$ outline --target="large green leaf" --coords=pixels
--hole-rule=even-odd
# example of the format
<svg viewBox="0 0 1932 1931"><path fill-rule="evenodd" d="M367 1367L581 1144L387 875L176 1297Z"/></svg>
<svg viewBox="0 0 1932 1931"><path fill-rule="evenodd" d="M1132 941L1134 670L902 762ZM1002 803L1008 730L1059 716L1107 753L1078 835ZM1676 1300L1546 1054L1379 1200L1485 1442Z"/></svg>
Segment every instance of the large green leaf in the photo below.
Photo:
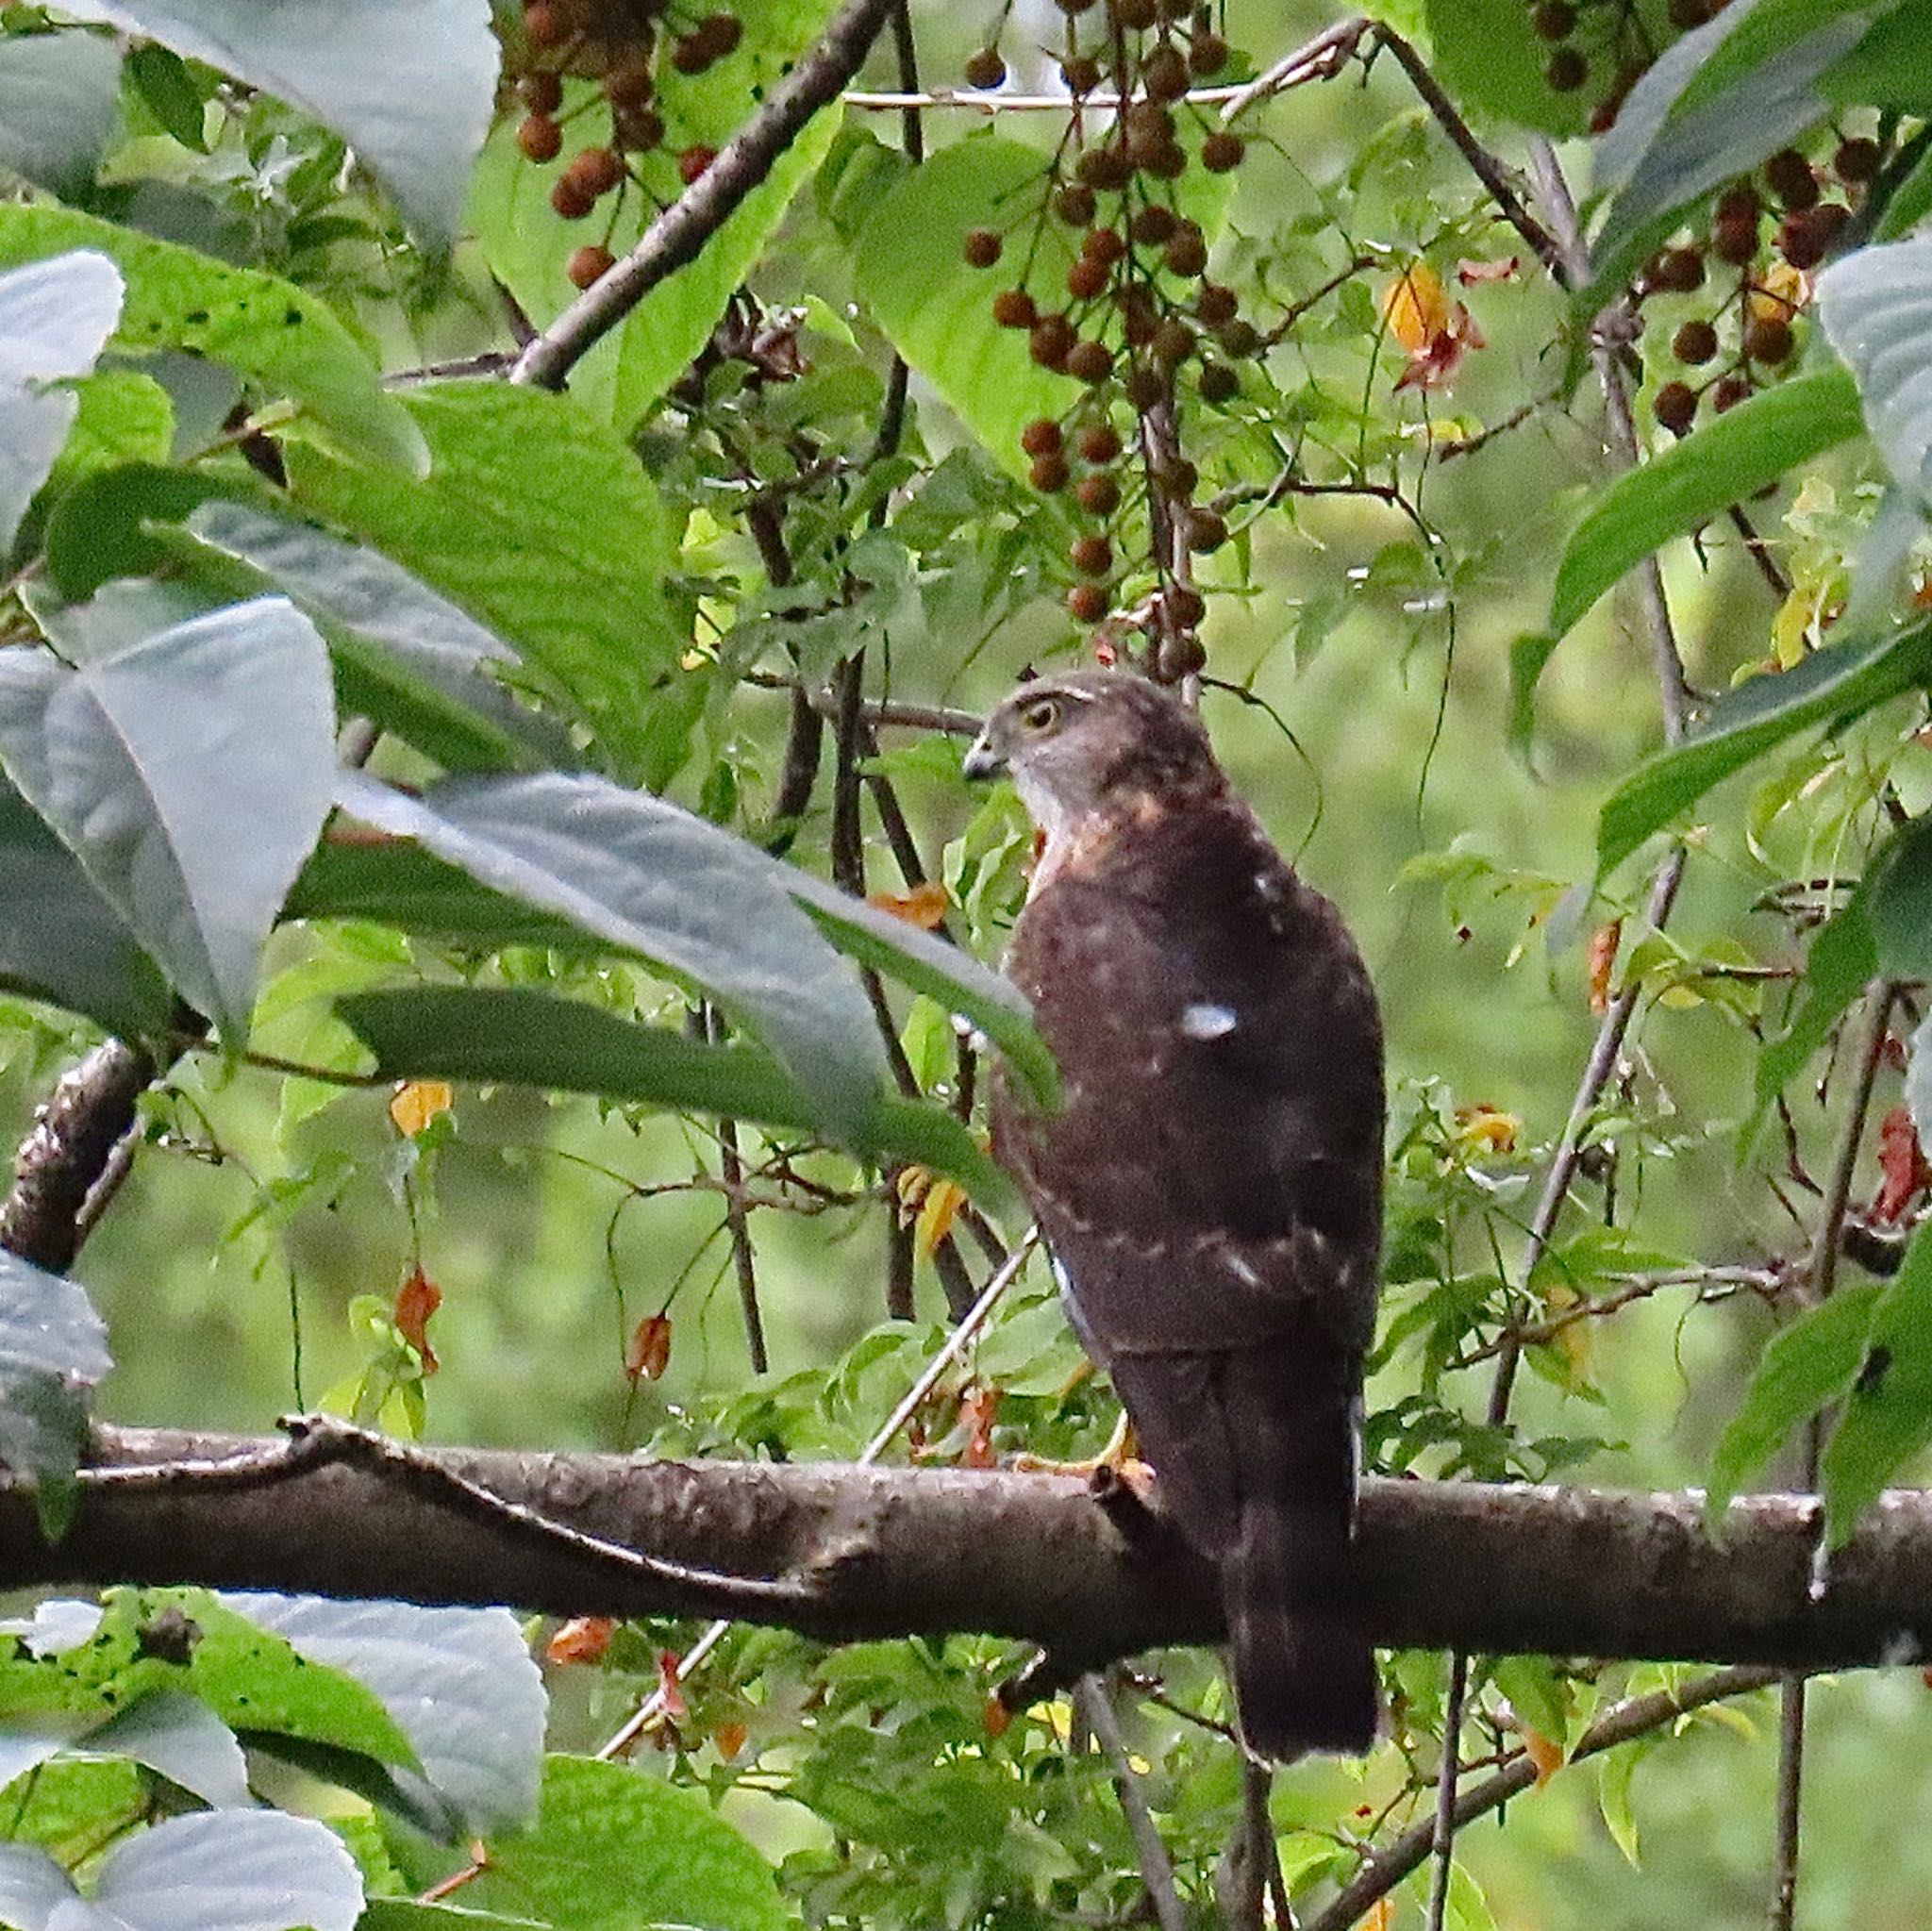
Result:
<svg viewBox="0 0 1932 1931"><path fill-rule="evenodd" d="M568 1931L635 1931L639 1926L679 1925L705 1931L787 1931L791 1923L765 1859L696 1791L615 1763L553 1756L546 1766L541 1820L529 1832L491 1841L484 1875L474 1889L485 1905L539 1915Z"/></svg>
<svg viewBox="0 0 1932 1931"><path fill-rule="evenodd" d="M1859 249L1827 267L1818 277L1817 295L1821 321L1832 342L1857 375L1866 421L1893 477L1926 508L1932 508L1932 240L1919 239Z"/></svg>
<svg viewBox="0 0 1932 1931"><path fill-rule="evenodd" d="M622 776L643 777L648 755L647 724L659 685L677 678L685 639L667 609L663 585L678 565L675 534L655 486L626 444L571 398L498 383L454 383L411 391L407 407L433 453L433 469L425 482L338 462L310 448L290 451L291 485L302 505L382 551L512 644L529 668L542 674L602 744Z"/></svg>
<svg viewBox="0 0 1932 1931"><path fill-rule="evenodd" d="M244 1037L263 943L288 889L315 841L328 809L334 771L333 704L325 648L310 623L284 600L268 597L186 620L69 667L45 649L0 652L0 761L188 1001L219 1024L231 1044Z"/></svg>
<svg viewBox="0 0 1932 1931"><path fill-rule="evenodd" d="M1756 1077L1756 1106L1761 1111L1828 1040L1839 1020L1869 985L1879 970L1877 949L1868 915L1866 891L1860 890L1813 938L1807 959L1801 1002L1787 1030L1761 1048Z"/></svg>
<svg viewBox="0 0 1932 1931"><path fill-rule="evenodd" d="M97 252L76 252L0 274L0 558L7 555L32 499L53 469L78 414L78 398L70 389L53 386L91 372L121 312L124 287L114 264Z"/></svg>
<svg viewBox="0 0 1932 1931"><path fill-rule="evenodd" d="M10 784L0 778L0 987L84 1014L125 1038L137 1039L158 1033L168 1019L173 999L165 980L106 898L94 887L75 857Z"/></svg>
<svg viewBox="0 0 1932 1931"><path fill-rule="evenodd" d="M264 8L258 0L71 0L60 11L148 38L283 99L341 135L394 198L420 238L436 249L454 241L462 215L469 173L488 128L497 76L498 50L487 0L290 0Z"/></svg>
<svg viewBox="0 0 1932 1931"><path fill-rule="evenodd" d="M312 429L350 455L419 473L427 461L421 434L398 400L385 392L373 364L333 312L322 301L276 276L227 263L75 210L46 206L0 205L0 268L82 248L109 257L126 283L126 294L112 346L125 355L150 355L164 349L182 349L225 364L270 391L300 404Z"/></svg>
<svg viewBox="0 0 1932 1931"><path fill-rule="evenodd" d="M88 1393L111 1368L104 1327L80 1286L0 1249L0 1463L44 1488L58 1490L71 1484L85 1436Z"/></svg>
<svg viewBox="0 0 1932 1931"><path fill-rule="evenodd" d="M567 730L515 701L497 674L516 671L518 656L506 642L381 554L318 528L228 501L210 501L194 511L185 528L197 542L244 564L307 611L327 636L345 684L344 706L400 734L453 770L496 770L572 763L575 757Z"/></svg>
<svg viewBox="0 0 1932 1931"><path fill-rule="evenodd" d="M325 842L315 851L290 892L283 912L289 920L335 918L379 923L462 947L491 951L510 946L531 945L587 955L609 949L608 942L564 918L483 886L466 873L413 844L384 841L374 844Z"/></svg>
<svg viewBox="0 0 1932 1931"><path fill-rule="evenodd" d="M1825 1303L1811 1308L1770 1338L1737 1414L1726 1423L1717 1445L1705 1499L1707 1517L1720 1518L1735 1495L1761 1473L1795 1429L1849 1390L1862 1362L1875 1307L1885 1284L1870 1281L1846 1285Z"/></svg>
<svg viewBox="0 0 1932 1931"><path fill-rule="evenodd" d="M1821 79L1821 92L1835 104L1844 107L1872 106L1924 116L1932 113L1932 64L1924 56L1932 41L1932 0L1906 0L1875 22L1859 43Z"/></svg>
<svg viewBox="0 0 1932 1931"><path fill-rule="evenodd" d="M822 1123L819 1109L773 1056L749 1043L704 1043L666 1028L636 1024L591 1007L524 990L425 988L351 995L337 1002L340 1016L376 1057L379 1071L386 1078L442 1077L480 1083L509 1083L718 1115L786 1132L816 1132ZM959 1180L984 1207L1004 1214L1014 1205L1009 1184L963 1124L939 1106L881 1094L859 1124L854 1150L874 1161L912 1160Z"/></svg>
<svg viewBox="0 0 1932 1931"><path fill-rule="evenodd" d="M111 38L92 33L66 32L0 37L0 166L60 195L71 196L85 191L118 122L121 54Z"/></svg>
<svg viewBox="0 0 1932 1931"><path fill-rule="evenodd" d="M1923 1227L1912 1238L1899 1273L1884 1286L1872 1314L1859 1366L1821 1463L1827 1545L1837 1549L1848 1540L1859 1517L1903 1463L1932 1442L1932 1230Z"/></svg>
<svg viewBox="0 0 1932 1931"><path fill-rule="evenodd" d="M1593 107L1615 74L1605 48L1594 41L1595 9L1580 8L1574 44L1591 59L1591 82L1581 89L1558 92L1544 76L1554 48L1532 29L1531 10L1518 0L1427 0L1426 10L1435 71L1458 103L1480 113L1563 137L1585 133ZM1642 0L1637 10L1645 30L1657 41L1667 35L1667 8L1662 0ZM1602 16L1606 27L1622 23L1622 11Z"/></svg>
<svg viewBox="0 0 1932 1931"><path fill-rule="evenodd" d="M1780 741L1812 725L1850 718L1891 697L1932 683L1932 623L1924 623L1900 635L1820 650L1790 671L1748 681L1715 706L1705 726L1684 742L1646 761L1619 787L1603 807L1598 827L1599 876L1607 872L1717 783Z"/></svg>

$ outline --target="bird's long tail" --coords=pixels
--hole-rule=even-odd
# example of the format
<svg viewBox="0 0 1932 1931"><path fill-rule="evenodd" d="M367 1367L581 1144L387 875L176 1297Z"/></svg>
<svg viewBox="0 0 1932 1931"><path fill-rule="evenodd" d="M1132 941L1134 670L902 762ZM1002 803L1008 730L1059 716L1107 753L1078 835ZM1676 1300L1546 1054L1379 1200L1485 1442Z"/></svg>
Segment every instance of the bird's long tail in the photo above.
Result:
<svg viewBox="0 0 1932 1931"><path fill-rule="evenodd" d="M1233 1538L1219 1554L1238 1710L1245 1740L1258 1756L1284 1760L1310 1751L1361 1754L1375 1740L1379 1699L1372 1645L1347 1603L1347 1552L1354 1509L1357 1457L1354 1373L1341 1358L1326 1374L1300 1349L1291 1364L1262 1349L1229 1356L1224 1365L1226 1408L1243 1429L1238 1459L1240 1502Z"/></svg>

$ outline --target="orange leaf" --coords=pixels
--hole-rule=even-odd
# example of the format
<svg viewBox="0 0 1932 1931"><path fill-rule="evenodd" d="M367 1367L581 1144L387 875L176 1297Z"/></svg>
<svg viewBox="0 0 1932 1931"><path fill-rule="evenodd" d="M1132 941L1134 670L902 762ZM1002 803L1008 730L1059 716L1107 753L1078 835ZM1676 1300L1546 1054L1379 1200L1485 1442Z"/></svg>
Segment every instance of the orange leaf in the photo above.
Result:
<svg viewBox="0 0 1932 1931"><path fill-rule="evenodd" d="M949 907L948 894L943 885L929 881L902 895L876 893L867 896L869 905L926 931L935 930L942 924Z"/></svg>
<svg viewBox="0 0 1932 1931"><path fill-rule="evenodd" d="M1536 1770L1536 1788L1543 1787L1564 1764L1565 1754L1560 1744L1525 1725L1521 1732L1525 1753Z"/></svg>
<svg viewBox="0 0 1932 1931"><path fill-rule="evenodd" d="M420 1134L438 1117L451 1108L454 1099L453 1089L447 1082L437 1080L406 1080L397 1084L389 1106L390 1117L399 1132L410 1137Z"/></svg>
<svg viewBox="0 0 1932 1931"><path fill-rule="evenodd" d="M748 1728L742 1722L726 1721L719 1723L712 1733L712 1739L722 1756L728 1760L736 1758L748 1740Z"/></svg>
<svg viewBox="0 0 1932 1931"><path fill-rule="evenodd" d="M683 1696L679 1675L679 1659L675 1652L667 1649L659 1652L658 1661L659 1684L658 1690L665 1713L674 1722L685 1719L688 1715L688 1706Z"/></svg>
<svg viewBox="0 0 1932 1931"><path fill-rule="evenodd" d="M669 1315L661 1312L640 1321L626 1351L625 1365L626 1374L634 1381L641 1378L655 1381L663 1375L668 1366L672 1342L672 1323Z"/></svg>
<svg viewBox="0 0 1932 1931"><path fill-rule="evenodd" d="M1486 1103L1456 1108L1458 1139L1474 1152L1503 1154L1514 1152L1521 1125L1515 1116Z"/></svg>
<svg viewBox="0 0 1932 1931"><path fill-rule="evenodd" d="M1885 1115L1880 1124L1879 1152L1882 1182L1870 1208L1874 1219L1884 1222L1898 1222L1912 1201L1932 1178L1911 1115L1905 1106L1896 1106Z"/></svg>
<svg viewBox="0 0 1932 1931"><path fill-rule="evenodd" d="M1588 978L1591 1012L1600 1018L1607 1012L1610 1003L1610 984L1621 938L1622 919L1615 919L1601 926L1592 934L1588 950Z"/></svg>
<svg viewBox="0 0 1932 1931"><path fill-rule="evenodd" d="M923 1258L930 1259L937 1247L944 1240L967 1198L966 1190L951 1179L935 1177L927 1190L919 1208L915 1227L915 1251Z"/></svg>
<svg viewBox="0 0 1932 1931"><path fill-rule="evenodd" d="M974 1469L989 1469L997 1465L991 1440L992 1427L1002 1398L1002 1390L980 1385L970 1389L960 1401L960 1420L968 1425L969 1441L961 1456L961 1466Z"/></svg>
<svg viewBox="0 0 1932 1931"><path fill-rule="evenodd" d="M618 1625L614 1618L583 1616L569 1620L554 1633L546 1645L545 1656L550 1662L559 1665L575 1665L595 1662L607 1653Z"/></svg>
<svg viewBox="0 0 1932 1931"><path fill-rule="evenodd" d="M436 1373L440 1365L434 1350L426 1337L426 1322L441 1305L442 1294L419 1267L412 1272L396 1296L391 1315L396 1326L421 1357L425 1376Z"/></svg>
<svg viewBox="0 0 1932 1931"><path fill-rule="evenodd" d="M998 1695L988 1697L983 1706L982 1722L984 1732L990 1738L997 1738L1008 1730L1012 1721L1012 1712Z"/></svg>
<svg viewBox="0 0 1932 1931"><path fill-rule="evenodd" d="M1449 325L1449 308L1441 278L1425 262L1416 262L1386 286L1381 304L1382 315L1392 336L1412 357L1420 354Z"/></svg>
<svg viewBox="0 0 1932 1931"><path fill-rule="evenodd" d="M1393 1900L1385 1895L1374 1905L1360 1921L1365 1931L1390 1931L1393 1922Z"/></svg>

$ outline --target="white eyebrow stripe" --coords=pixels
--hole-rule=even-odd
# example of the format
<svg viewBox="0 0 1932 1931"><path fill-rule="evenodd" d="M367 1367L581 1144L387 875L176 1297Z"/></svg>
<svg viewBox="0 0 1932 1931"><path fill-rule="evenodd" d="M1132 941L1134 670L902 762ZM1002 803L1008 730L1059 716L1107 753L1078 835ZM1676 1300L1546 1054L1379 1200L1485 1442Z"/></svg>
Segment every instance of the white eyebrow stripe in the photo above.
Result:
<svg viewBox="0 0 1932 1931"><path fill-rule="evenodd" d="M1184 1008L1181 1017L1181 1030L1186 1037L1199 1040L1210 1040L1227 1036L1236 1030L1239 1023L1238 1014L1228 1006L1210 1003L1191 1003Z"/></svg>

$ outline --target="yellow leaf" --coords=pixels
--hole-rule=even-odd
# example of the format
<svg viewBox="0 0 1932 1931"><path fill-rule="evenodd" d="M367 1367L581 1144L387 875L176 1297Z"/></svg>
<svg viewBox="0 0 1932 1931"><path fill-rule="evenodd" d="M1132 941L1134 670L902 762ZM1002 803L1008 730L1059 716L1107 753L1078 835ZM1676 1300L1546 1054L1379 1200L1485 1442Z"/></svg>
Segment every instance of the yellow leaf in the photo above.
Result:
<svg viewBox="0 0 1932 1931"><path fill-rule="evenodd" d="M389 1106L390 1117L399 1132L412 1138L425 1129L433 1120L452 1107L454 1099L453 1089L447 1082L437 1080L410 1080L398 1083Z"/></svg>
<svg viewBox="0 0 1932 1931"><path fill-rule="evenodd" d="M1514 1151L1520 1132L1520 1123L1514 1115L1485 1104L1457 1108L1457 1138L1466 1149L1476 1154L1491 1153L1507 1154Z"/></svg>
<svg viewBox="0 0 1932 1931"><path fill-rule="evenodd" d="M1546 1784L1565 1761L1564 1751L1559 1743L1526 1726L1522 1731L1524 1751L1536 1770L1535 1785L1538 1789Z"/></svg>
<svg viewBox="0 0 1932 1931"><path fill-rule="evenodd" d="M929 881L905 894L874 893L868 896L868 904L923 930L935 930L942 924L949 907L948 895L943 885Z"/></svg>
<svg viewBox="0 0 1932 1931"><path fill-rule="evenodd" d="M1450 317L1448 304L1440 276L1426 263L1417 262L1389 283L1382 295L1382 315L1393 338L1412 356L1423 352L1447 329Z"/></svg>
<svg viewBox="0 0 1932 1931"><path fill-rule="evenodd" d="M966 1190L952 1179L935 1177L932 1181L919 1208L915 1227L915 1250L920 1258L930 1259L937 1247L945 1239L967 1198Z"/></svg>
<svg viewBox="0 0 1932 1931"><path fill-rule="evenodd" d="M1755 283L1747 298L1748 312L1753 320L1787 320L1808 304L1812 291L1808 275L1787 262L1780 260L1773 263Z"/></svg>

